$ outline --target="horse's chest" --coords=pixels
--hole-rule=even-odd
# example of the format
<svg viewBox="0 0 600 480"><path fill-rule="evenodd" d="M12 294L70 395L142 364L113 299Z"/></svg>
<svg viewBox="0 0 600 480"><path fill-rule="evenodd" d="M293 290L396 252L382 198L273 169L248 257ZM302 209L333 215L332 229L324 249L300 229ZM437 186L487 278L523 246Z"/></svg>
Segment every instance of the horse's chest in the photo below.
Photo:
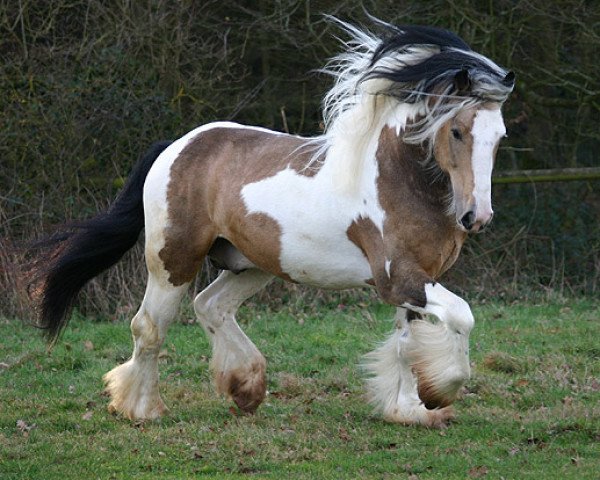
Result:
<svg viewBox="0 0 600 480"><path fill-rule="evenodd" d="M359 201L353 198L331 193L331 185L319 178L303 176L290 169L286 169L273 176L245 186L242 190L242 197L249 215L256 214L264 214L276 221L279 228L279 261L282 272L289 276L292 280L325 288L339 288L361 286L372 277L371 268L364 254L348 237L348 230L354 220L361 215L383 219L383 213L372 198L363 198Z"/></svg>

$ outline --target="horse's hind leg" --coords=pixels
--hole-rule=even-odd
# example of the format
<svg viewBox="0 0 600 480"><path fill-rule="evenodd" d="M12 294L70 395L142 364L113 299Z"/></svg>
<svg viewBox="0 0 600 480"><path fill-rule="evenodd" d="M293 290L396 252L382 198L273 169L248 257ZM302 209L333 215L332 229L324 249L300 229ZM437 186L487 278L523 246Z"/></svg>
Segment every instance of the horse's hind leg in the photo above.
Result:
<svg viewBox="0 0 600 480"><path fill-rule="evenodd" d="M431 427L442 427L453 417L453 411L451 407L432 409L427 409L419 397L417 378L413 371L415 343L407 317L407 310L398 307L396 321L396 329L380 347L366 356L365 368L373 376L366 381L370 399L377 411L381 412L386 420L393 422L405 424L419 424Z"/></svg>
<svg viewBox="0 0 600 480"><path fill-rule="evenodd" d="M111 396L110 411L121 414L131 419L151 419L159 417L165 412L166 408L159 394L158 356L169 325L176 313L181 299L189 284L174 286L169 283L163 275L157 275L150 272L144 298L141 307L130 323L134 341L134 350L131 359L107 373L104 377L107 391Z"/></svg>
<svg viewBox="0 0 600 480"><path fill-rule="evenodd" d="M256 269L251 269L237 274L227 271L222 272L216 280L197 296L194 302L195 311L203 327L211 340L213 353L211 364L217 391L232 398L241 410L253 413L266 396L266 360L249 338L243 332L235 320L235 314L241 304L248 298L261 289L274 277L270 274Z"/></svg>

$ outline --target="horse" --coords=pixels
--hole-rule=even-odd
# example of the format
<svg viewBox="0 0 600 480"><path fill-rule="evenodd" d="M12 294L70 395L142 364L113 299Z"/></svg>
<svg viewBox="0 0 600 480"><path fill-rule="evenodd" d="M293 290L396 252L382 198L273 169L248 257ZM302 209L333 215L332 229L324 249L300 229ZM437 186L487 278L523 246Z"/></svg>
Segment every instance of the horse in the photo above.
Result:
<svg viewBox="0 0 600 480"><path fill-rule="evenodd" d="M333 86L323 99L325 131L310 138L229 122L216 122L200 126L173 142L157 142L140 158L113 204L93 218L60 228L41 243L54 251L36 269L40 299L38 322L54 344L65 326L77 294L88 281L119 261L145 231L145 258L148 274L145 296L131 323L134 350L130 359L104 375L110 411L132 420L158 419L168 411L159 393L158 355L182 298L207 258L223 272L193 299L194 312L212 344L211 368L217 392L230 398L243 412L254 413L266 395L266 359L236 322L235 313L243 302L275 278L325 289L340 289L371 286L381 299L396 307L395 329L366 359L368 400L386 421L409 425L444 426L455 416L452 404L470 375L469 336L475 321L468 303L439 283L439 278L454 264L468 235L480 231L492 220L491 175L499 143L506 131L501 108L515 86L515 75L469 47L454 32L427 26L400 26L378 21L378 34L337 20L349 38L342 53L333 58L323 70L333 76Z"/></svg>

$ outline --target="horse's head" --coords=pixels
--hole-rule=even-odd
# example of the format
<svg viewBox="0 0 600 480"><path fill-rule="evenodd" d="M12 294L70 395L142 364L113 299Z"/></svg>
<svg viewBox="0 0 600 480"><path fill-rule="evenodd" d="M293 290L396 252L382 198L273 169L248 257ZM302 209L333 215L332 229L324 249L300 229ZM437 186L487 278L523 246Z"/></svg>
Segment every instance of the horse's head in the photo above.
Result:
<svg viewBox="0 0 600 480"><path fill-rule="evenodd" d="M460 110L457 115L445 122L436 134L434 156L441 169L449 176L452 189L452 202L451 209L455 215L458 227L466 232L477 232L491 222L493 214L491 203L491 178L496 154L500 140L506 133L499 103L486 103Z"/></svg>
<svg viewBox="0 0 600 480"><path fill-rule="evenodd" d="M440 168L449 176L452 190L451 210L455 215L458 227L466 232L477 232L490 223L493 216L491 201L491 176L500 140L507 134L501 111L501 102L488 101L477 103L458 110L456 114L444 122L435 135L434 148L434 156ZM456 91L468 93L471 86L468 72L464 70L457 74L454 80ZM511 88L514 83L514 74L508 71L503 83Z"/></svg>

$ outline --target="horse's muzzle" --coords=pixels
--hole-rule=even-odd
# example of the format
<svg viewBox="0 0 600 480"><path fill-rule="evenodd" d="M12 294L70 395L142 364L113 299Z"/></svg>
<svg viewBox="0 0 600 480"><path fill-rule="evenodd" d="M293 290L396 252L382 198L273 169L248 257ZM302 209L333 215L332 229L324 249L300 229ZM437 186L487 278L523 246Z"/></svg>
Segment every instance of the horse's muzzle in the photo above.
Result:
<svg viewBox="0 0 600 480"><path fill-rule="evenodd" d="M486 226L490 224L493 217L493 211L480 215L476 215L475 211L470 210L462 216L459 221L459 228L467 233L476 233L480 232L484 230Z"/></svg>

